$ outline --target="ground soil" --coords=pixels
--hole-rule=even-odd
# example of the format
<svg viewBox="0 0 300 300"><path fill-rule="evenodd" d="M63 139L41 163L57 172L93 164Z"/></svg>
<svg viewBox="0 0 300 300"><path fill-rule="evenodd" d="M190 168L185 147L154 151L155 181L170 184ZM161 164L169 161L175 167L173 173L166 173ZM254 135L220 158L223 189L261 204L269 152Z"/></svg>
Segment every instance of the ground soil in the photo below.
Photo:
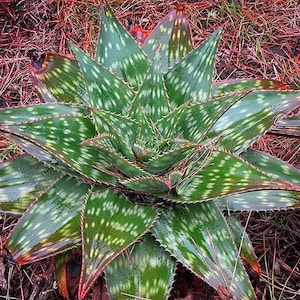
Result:
<svg viewBox="0 0 300 300"><path fill-rule="evenodd" d="M235 78L254 77L280 80L294 88L300 88L300 1L265 0L253 1L216 1L186 1L186 13L190 16L192 32L197 46L216 29L223 26L224 32L218 53L215 80ZM67 43L69 39L91 54L95 48L99 27L99 12L100 0L17 0L1 0L0 5L0 108L39 102L27 70L33 57L38 58L43 52L52 51L71 56ZM300 299L300 208L288 211L237 213L242 223L247 226L247 231L251 239L262 268L262 274L259 280L252 276L258 299ZM58 292L53 273L53 260L50 259L23 267L17 266L2 247L17 218L7 215L1 215L0 252L0 299L62 299ZM131 1L112 0L107 1L123 24L137 39L146 38L134 29L136 25L146 30L151 30L168 11L176 7L179 1L155 1L145 0ZM179 266L171 299L226 299L225 295L217 294L203 282ZM300 168L300 155L299 138L266 134L254 146L286 161ZM91 293L86 299L106 299L100 296L101 291L105 290L103 280L99 279ZM17 150L6 151L11 145L5 140L0 140L0 145L1 159L8 159Z"/></svg>

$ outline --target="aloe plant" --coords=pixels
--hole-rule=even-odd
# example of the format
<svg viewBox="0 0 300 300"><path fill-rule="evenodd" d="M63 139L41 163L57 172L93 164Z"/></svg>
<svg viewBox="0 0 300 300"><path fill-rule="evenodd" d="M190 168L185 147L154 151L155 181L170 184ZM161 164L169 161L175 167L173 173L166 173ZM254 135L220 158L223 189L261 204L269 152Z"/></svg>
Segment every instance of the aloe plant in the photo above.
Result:
<svg viewBox="0 0 300 300"><path fill-rule="evenodd" d="M206 281L219 292L237 299L255 299L255 294L244 266L259 274L259 266L247 234L235 218L230 214L230 210L254 210L277 209L299 206L300 194L300 171L269 155L250 149L251 145L287 112L299 105L300 92L288 89L284 84L270 80L242 80L213 83L214 62L222 30L218 30L197 48L193 47L188 22L181 6L167 15L157 26L146 40L141 48L119 22L106 5L102 8L101 29L95 57L90 57L73 44L69 44L77 60L50 53L46 54L42 64L31 66L30 71L42 100L41 104L0 109L0 134L17 144L26 153L14 159L0 164L0 207L3 211L22 215L9 237L5 245L19 265L26 264L56 255L57 281L62 295L70 299L66 277L66 266L74 252L82 254L82 265L77 299L83 299L103 271L111 299L165 299L171 290L178 262Z"/></svg>

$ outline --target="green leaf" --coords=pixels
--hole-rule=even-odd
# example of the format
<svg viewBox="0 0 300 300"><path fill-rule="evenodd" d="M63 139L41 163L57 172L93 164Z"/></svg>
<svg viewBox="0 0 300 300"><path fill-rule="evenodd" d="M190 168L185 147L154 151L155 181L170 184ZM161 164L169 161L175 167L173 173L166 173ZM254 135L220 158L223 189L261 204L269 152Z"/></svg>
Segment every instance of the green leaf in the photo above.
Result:
<svg viewBox="0 0 300 300"><path fill-rule="evenodd" d="M133 190L137 192L147 193L160 194L168 191L172 189L171 183L166 179L162 177L154 176L144 176L142 177L138 177L126 180L122 180L121 183L127 188Z"/></svg>
<svg viewBox="0 0 300 300"><path fill-rule="evenodd" d="M53 170L49 169L28 155L23 155L13 160L0 163L0 210L10 212L17 213L25 211L29 204L34 201L41 192L55 183L61 175Z"/></svg>
<svg viewBox="0 0 300 300"><path fill-rule="evenodd" d="M177 186L178 199L174 196L176 200L185 201L201 201L230 195L236 193L240 193L255 190L278 188L286 189L286 185L282 182L260 171L244 161L237 156L221 151L214 150L211 155L206 164L199 172L181 184Z"/></svg>
<svg viewBox="0 0 300 300"><path fill-rule="evenodd" d="M143 298L150 299L165 299L169 293L173 282L173 278L175 273L176 263L175 259L165 252L150 235L145 235L142 239L142 241L132 246L129 252L124 255L120 255L109 264L105 270L105 275L108 285L110 294L114 300L137 299Z"/></svg>
<svg viewBox="0 0 300 300"><path fill-rule="evenodd" d="M93 110L94 116L96 123L97 131L100 133L98 134L109 133L113 138L109 140L115 151L122 153L126 157L133 160L134 156L132 150L138 131L138 123L134 120L128 117L105 111L99 110Z"/></svg>
<svg viewBox="0 0 300 300"><path fill-rule="evenodd" d="M20 137L9 134L10 133L0 131L1 135L6 138L13 142L20 147L20 148L33 157L44 164L49 166L54 167L54 165L57 165L58 161L48 152L42 148L30 142L25 139L20 138Z"/></svg>
<svg viewBox="0 0 300 300"><path fill-rule="evenodd" d="M59 103L50 103L52 104L46 103L48 104L39 104L9 108L5 109L0 109L0 125L12 125L12 124L39 120L37 119L42 119L51 117L55 117L68 114L69 115L87 115L90 113L88 109L81 105L74 105Z"/></svg>
<svg viewBox="0 0 300 300"><path fill-rule="evenodd" d="M125 80L131 86L136 90L142 82L142 81L149 66L148 59L129 33L123 27L107 6L103 5L102 11L101 28L96 53L96 60Z"/></svg>
<svg viewBox="0 0 300 300"><path fill-rule="evenodd" d="M255 295L248 278L239 258L239 254L231 235L231 231L225 219L213 201L209 201L183 207L170 208L162 212L159 218L151 229L151 231L162 246L184 265L202 278L216 289L224 289L228 291L234 299L255 299Z"/></svg>
<svg viewBox="0 0 300 300"><path fill-rule="evenodd" d="M281 209L291 207L296 207L300 205L300 193L296 191L272 190L266 190L264 191L254 191L238 195L232 195L224 199L219 199L218 202L222 209L239 210L267 210ZM291 185L292 188L299 190L300 180L300 175L299 170L267 154L249 148L246 152L242 153L242 157L258 168L271 175L287 182L287 188Z"/></svg>
<svg viewBox="0 0 300 300"><path fill-rule="evenodd" d="M79 63L81 71L82 71L87 91L88 97L86 100L90 105L96 108L118 113L126 113L134 96L133 91L122 81L104 67L95 61L73 44L69 44Z"/></svg>
<svg viewBox="0 0 300 300"><path fill-rule="evenodd" d="M300 207L300 192L295 191L277 190L262 190L258 191L245 192L246 193L227 196L226 198L221 198L216 200L218 205L222 210L243 211L250 211L254 210L257 211L274 210L290 208L295 207Z"/></svg>
<svg viewBox="0 0 300 300"><path fill-rule="evenodd" d="M83 206L85 197L87 193L89 186L84 184L78 183L75 179L68 177L64 177L43 194L39 197L38 201L31 206L22 217L12 232L7 241L6 246L18 264L24 264L42 259L66 250L73 247L80 241L80 212Z"/></svg>
<svg viewBox="0 0 300 300"><path fill-rule="evenodd" d="M137 111L135 115L135 118L138 125L136 140L134 145L133 148L137 145L138 148L146 148L146 147L151 151L153 151L154 144L155 144L154 140L156 139L156 134L154 124L150 119L144 112L141 106L139 106Z"/></svg>
<svg viewBox="0 0 300 300"><path fill-rule="evenodd" d="M190 103L186 102L181 105L164 116L155 123L156 129L160 136L164 137L166 139L170 138L173 139L179 138L182 133L180 130L176 130L176 128L181 127L177 125L180 120L182 115L185 111Z"/></svg>
<svg viewBox="0 0 300 300"><path fill-rule="evenodd" d="M245 96L245 93L239 93L225 96L205 102L194 104L189 105L183 112L173 131L177 136L182 138L196 143L200 143L205 139L208 132L222 114L227 110L235 103L240 100Z"/></svg>
<svg viewBox="0 0 300 300"><path fill-rule="evenodd" d="M173 149L169 151L166 151L153 157L148 161L144 163L148 172L152 174L161 174L171 167L174 166L174 162L178 163L183 159L193 152L193 150L199 145L192 143L183 142L182 144Z"/></svg>
<svg viewBox="0 0 300 300"><path fill-rule="evenodd" d="M275 126L271 128L271 132L274 133L283 135L287 135L296 137L300 137L300 116L298 115L296 116L294 116L286 118L276 121L276 122Z"/></svg>
<svg viewBox="0 0 300 300"><path fill-rule="evenodd" d="M99 155L100 156L101 156L103 160L107 161L110 169L115 169L115 171L119 171L121 172L120 176L124 176L125 175L129 177L142 176L147 174L146 172L120 154L100 143L102 142L95 138L84 142L84 145L86 145L94 147ZM104 167L104 166L96 162L93 164L99 168ZM118 174L115 175L118 176Z"/></svg>
<svg viewBox="0 0 300 300"><path fill-rule="evenodd" d="M47 151L31 142L27 140L17 136L9 134L5 132L3 133L0 131L2 135L6 137L17 145L27 153L31 155L32 157L36 159L41 163L49 168L53 169L58 172L60 172L65 175L67 174L74 177L78 177L81 175L70 168L65 164L56 158L51 154Z"/></svg>
<svg viewBox="0 0 300 300"><path fill-rule="evenodd" d="M195 103L203 101L210 98L211 92L214 65L216 52L222 31L218 29L212 36L186 56L177 64L173 68L169 70L165 77L167 90L170 98L171 106L176 107L191 99Z"/></svg>
<svg viewBox="0 0 300 300"><path fill-rule="evenodd" d="M183 12L183 6L182 4L178 6L177 11L172 11L156 26L152 32L144 42L143 49L150 59L154 57L158 47L159 46L161 54L161 63L163 72L167 72L169 67L171 67L176 63L180 61L187 53L191 51L192 47L192 43L188 20L187 16Z"/></svg>
<svg viewBox="0 0 300 300"><path fill-rule="evenodd" d="M112 177L94 168L93 165L95 161L103 162L96 151L90 147L80 146L81 142L94 136L95 132L95 128L88 117L84 116L64 115L64 116L52 118L51 117L30 122L10 125L2 126L3 130L27 139L48 151L51 154L60 161L67 165L75 171L94 180L110 184L116 184L116 180Z"/></svg>
<svg viewBox="0 0 300 300"><path fill-rule="evenodd" d="M39 94L44 101L45 102L61 102L84 103L86 98L86 94L84 84L78 64L76 61L60 55L47 53L45 56L44 61L41 68L30 67L30 72L34 80L35 86Z"/></svg>
<svg viewBox="0 0 300 300"><path fill-rule="evenodd" d="M58 103L49 103L45 104L39 104L22 107L23 106L0 110L0 122L1 126L7 129L7 125L11 125L37 121L42 119L58 117L64 115L76 116L83 115L89 115L89 112L88 108L82 105L78 105ZM21 137L15 136L6 132L0 132L2 136L4 136L16 144L26 152L30 154L37 159L55 170L70 174L70 175L74 176L78 175L64 164L44 149Z"/></svg>
<svg viewBox="0 0 300 300"><path fill-rule="evenodd" d="M169 102L165 87L164 80L163 76L161 72L160 57L160 52L157 51L153 59L152 64L144 80L142 85L138 91L130 109L129 116L133 118L136 118L139 112L138 107L141 106L144 113L147 116L154 122L161 118L163 116L170 112Z"/></svg>
<svg viewBox="0 0 300 300"><path fill-rule="evenodd" d="M240 155L253 165L257 167L267 173L279 179L287 182L296 187L297 185L300 190L300 171L287 163L286 163L281 160L271 156L271 155L253 149L249 149Z"/></svg>
<svg viewBox="0 0 300 300"><path fill-rule="evenodd" d="M226 219L230 228L237 248L239 252L240 257L245 261L246 261L253 271L259 276L260 274L260 266L258 262L258 260L255 254L254 249L252 245L248 235L246 232L245 228L243 228L237 219L234 215L230 215L226 217Z"/></svg>
<svg viewBox="0 0 300 300"><path fill-rule="evenodd" d="M220 143L225 149L239 153L243 151L250 146L253 142L270 128L277 117L284 112L291 110L299 104L300 93L296 91L254 91L249 93L236 103L221 116L210 130L209 137L213 137L222 136Z"/></svg>
<svg viewBox="0 0 300 300"><path fill-rule="evenodd" d="M81 279L79 290L79 299L83 299L91 286L107 265L119 254L127 248L149 229L156 216L156 212L151 206L140 206L132 204L121 194L117 194L111 190L107 189L99 189L93 191L88 198L84 212L82 216L84 222L82 231L83 237L83 263Z"/></svg>
<svg viewBox="0 0 300 300"><path fill-rule="evenodd" d="M289 88L283 83L275 80L263 79L233 79L235 80L231 80L223 82L218 82L214 84L213 83L213 87L212 94L215 95L238 91L255 90L261 89L274 90L285 90Z"/></svg>

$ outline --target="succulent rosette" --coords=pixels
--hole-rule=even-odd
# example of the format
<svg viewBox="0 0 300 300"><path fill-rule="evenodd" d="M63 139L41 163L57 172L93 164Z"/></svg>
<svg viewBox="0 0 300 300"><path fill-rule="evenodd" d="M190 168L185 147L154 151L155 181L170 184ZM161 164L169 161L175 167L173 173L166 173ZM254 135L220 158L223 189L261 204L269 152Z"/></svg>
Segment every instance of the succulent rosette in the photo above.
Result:
<svg viewBox="0 0 300 300"><path fill-rule="evenodd" d="M188 20L181 5L162 20L140 47L122 26L105 4L102 9L101 29L95 57L90 57L73 44L69 44L77 60L47 52L42 64L33 66L30 70L42 102L34 105L0 109L0 134L16 143L26 154L0 164L0 210L23 215L6 241L6 247L18 264L25 264L56 255L57 282L62 295L70 299L66 279L66 265L73 253L81 252L82 262L78 299L83 299L99 276L104 272L109 294L112 299L164 299L170 294L178 262L220 291L237 299L255 299L255 294L244 266L259 274L259 266L247 234L230 211L278 209L299 206L300 192L300 177L299 170L269 155L249 148L253 143L273 126L282 125L282 115L299 105L300 93L277 81L248 79L213 83L215 57L223 29L218 30L197 48L193 47Z"/></svg>

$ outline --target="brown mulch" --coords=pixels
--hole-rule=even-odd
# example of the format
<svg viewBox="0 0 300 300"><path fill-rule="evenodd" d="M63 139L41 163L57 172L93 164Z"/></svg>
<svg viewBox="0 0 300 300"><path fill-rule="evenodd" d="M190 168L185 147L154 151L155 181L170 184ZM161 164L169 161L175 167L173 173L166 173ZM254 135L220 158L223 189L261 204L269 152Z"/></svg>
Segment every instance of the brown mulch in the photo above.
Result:
<svg viewBox="0 0 300 300"><path fill-rule="evenodd" d="M279 80L300 89L300 1L265 0L253 1L212 1L186 1L186 12L190 15L192 32L195 39L195 45L199 44L216 29L223 26L224 33L219 49L216 67L216 80L234 78L255 77ZM97 41L99 26L99 8L100 0L0 0L0 108L39 102L27 70L33 56L38 57L46 51L52 51L68 55L72 55L67 45L68 40L73 41L85 51L92 54ZM244 225L247 224L247 229L262 267L262 277L256 287L258 299L300 299L300 209L284 211L262 212L242 213L238 215ZM58 292L53 273L53 260L48 260L21 267L17 266L3 248L6 237L16 221L15 217L5 215L1 216L0 254L0 299L62 299ZM107 1L123 24L135 37L139 38L134 29L137 26L150 31L169 10L175 8L179 1L121 0ZM176 276L176 284L172 293L173 299L225 299L225 295L218 295L208 286L180 266ZM277 156L299 168L300 164L299 138L292 138L267 134L256 143L257 148ZM87 299L99 299L99 292L104 284L100 279ZM7 141L0 139L0 151L8 146Z"/></svg>

